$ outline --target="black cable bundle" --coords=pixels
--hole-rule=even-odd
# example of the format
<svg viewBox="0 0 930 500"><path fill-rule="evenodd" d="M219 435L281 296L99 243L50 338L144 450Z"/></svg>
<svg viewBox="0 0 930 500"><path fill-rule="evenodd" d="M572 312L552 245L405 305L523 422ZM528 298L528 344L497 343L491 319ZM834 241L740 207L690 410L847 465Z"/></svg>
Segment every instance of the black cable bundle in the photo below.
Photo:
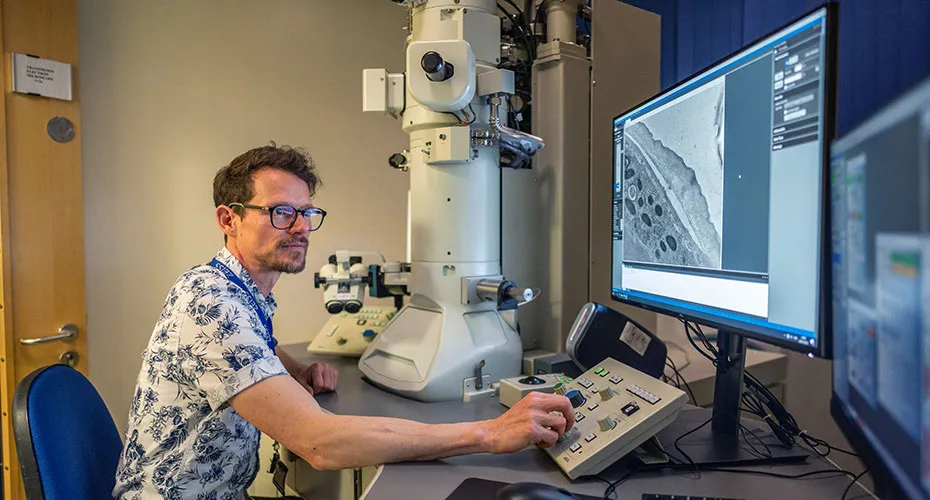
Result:
<svg viewBox="0 0 930 500"><path fill-rule="evenodd" d="M824 457L835 451L852 456L859 456L852 452L834 447L824 440L811 435L805 430L801 429L797 421L771 391L757 378L747 370L744 374L744 382L746 389L742 396L743 411L753 414L765 421L775 435L785 446L790 448L796 444L796 439L799 438L819 456ZM686 336L693 347L716 366L718 353L714 345L709 342L700 325L694 324L683 318L678 319L684 324L686 331ZM701 341L703 349L695 342L694 337Z"/></svg>

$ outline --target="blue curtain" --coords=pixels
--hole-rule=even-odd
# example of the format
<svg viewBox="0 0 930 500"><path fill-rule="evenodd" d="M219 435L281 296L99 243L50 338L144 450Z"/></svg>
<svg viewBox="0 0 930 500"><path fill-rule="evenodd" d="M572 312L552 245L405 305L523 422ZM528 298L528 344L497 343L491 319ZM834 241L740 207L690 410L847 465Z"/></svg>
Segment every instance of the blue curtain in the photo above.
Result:
<svg viewBox="0 0 930 500"><path fill-rule="evenodd" d="M838 133L843 134L912 86L930 76L930 0L838 0L839 13L837 121ZM662 15L662 43L661 82L663 89L668 87L822 4L824 0L623 0L630 4Z"/></svg>

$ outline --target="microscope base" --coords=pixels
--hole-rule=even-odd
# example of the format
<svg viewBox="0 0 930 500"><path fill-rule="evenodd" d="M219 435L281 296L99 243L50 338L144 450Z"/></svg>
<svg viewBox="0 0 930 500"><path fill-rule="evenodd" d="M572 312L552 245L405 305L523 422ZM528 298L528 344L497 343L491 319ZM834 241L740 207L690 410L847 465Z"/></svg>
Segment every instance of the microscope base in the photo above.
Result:
<svg viewBox="0 0 930 500"><path fill-rule="evenodd" d="M427 402L457 400L464 400L467 391L474 398L483 393L493 396L492 385L501 379L519 375L521 371L522 345L518 335L493 307L477 309L453 303L437 303L421 295L414 295L409 302L368 348L359 360L359 369L373 384L386 390L412 399ZM480 389L475 383L479 375L482 381Z"/></svg>

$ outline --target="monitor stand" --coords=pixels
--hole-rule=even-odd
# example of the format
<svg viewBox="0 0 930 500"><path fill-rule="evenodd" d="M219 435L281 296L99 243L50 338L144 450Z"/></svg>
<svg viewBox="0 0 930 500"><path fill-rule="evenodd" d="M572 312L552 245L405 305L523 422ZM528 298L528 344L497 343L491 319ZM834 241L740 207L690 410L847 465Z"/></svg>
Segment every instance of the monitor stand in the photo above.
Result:
<svg viewBox="0 0 930 500"><path fill-rule="evenodd" d="M675 422L658 434L665 451L687 465L689 457L695 465L714 466L741 466L804 461L810 455L797 445L787 448L772 432L765 422L749 418L741 418L741 403L746 352L746 343L743 337L732 332L719 331L717 338L718 354L713 409L703 409L683 410ZM678 446L689 456L684 457L675 447L675 441L686 433L700 427L678 441ZM741 433L740 423L745 429Z"/></svg>

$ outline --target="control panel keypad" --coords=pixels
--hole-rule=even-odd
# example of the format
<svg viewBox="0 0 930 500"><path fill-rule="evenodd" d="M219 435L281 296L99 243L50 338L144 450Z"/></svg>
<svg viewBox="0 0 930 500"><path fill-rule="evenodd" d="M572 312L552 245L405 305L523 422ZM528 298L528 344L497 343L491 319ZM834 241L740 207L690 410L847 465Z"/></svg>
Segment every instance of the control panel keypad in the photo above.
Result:
<svg viewBox="0 0 930 500"><path fill-rule="evenodd" d="M639 397L653 405L659 402L661 398L654 394L635 384L630 384L626 390Z"/></svg>
<svg viewBox="0 0 930 500"><path fill-rule="evenodd" d="M631 367L609 357L564 386L564 394L572 402L575 425L556 445L543 449L570 479L599 473L603 469L634 450L662 428L670 423L686 402L687 396L680 390Z"/></svg>

